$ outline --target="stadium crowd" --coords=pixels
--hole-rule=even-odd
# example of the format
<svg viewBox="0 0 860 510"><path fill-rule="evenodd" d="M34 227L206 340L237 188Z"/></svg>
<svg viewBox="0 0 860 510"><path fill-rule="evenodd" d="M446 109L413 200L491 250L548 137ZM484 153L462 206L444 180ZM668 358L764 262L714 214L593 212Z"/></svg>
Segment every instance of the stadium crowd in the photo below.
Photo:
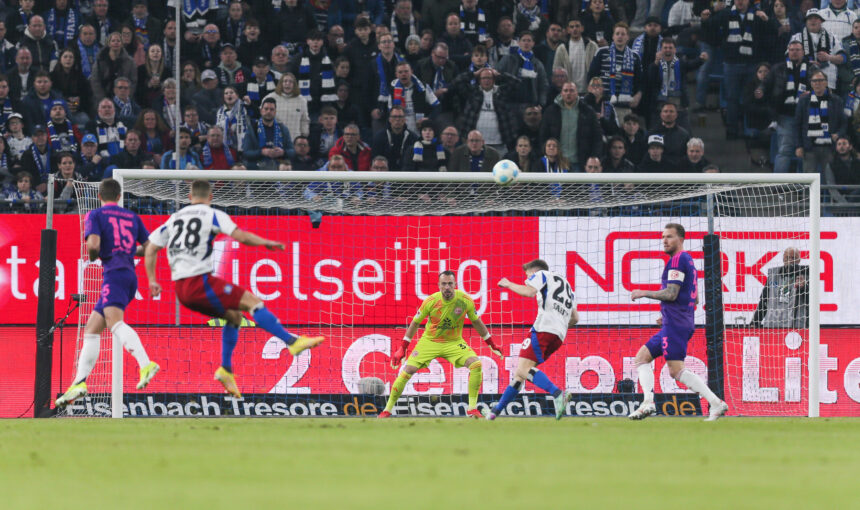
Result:
<svg viewBox="0 0 860 510"><path fill-rule="evenodd" d="M0 29L0 175L6 199L22 202L42 198L49 174L56 174L56 197L70 197L72 179L99 181L117 168L173 168L198 169L487 171L501 158L511 159L527 172L687 172L720 171L708 161L702 140L693 136L692 113L705 107L710 81L721 76L726 139L745 138L751 146L771 147L771 156L760 161L777 172L821 172L826 184L860 184L860 167L854 151L860 141L860 24L853 0L732 0L728 3L702 0L273 0L3 0ZM181 27L174 23L174 4L181 4ZM173 76L176 59L181 59L181 76ZM689 84L695 78L695 98Z"/></svg>

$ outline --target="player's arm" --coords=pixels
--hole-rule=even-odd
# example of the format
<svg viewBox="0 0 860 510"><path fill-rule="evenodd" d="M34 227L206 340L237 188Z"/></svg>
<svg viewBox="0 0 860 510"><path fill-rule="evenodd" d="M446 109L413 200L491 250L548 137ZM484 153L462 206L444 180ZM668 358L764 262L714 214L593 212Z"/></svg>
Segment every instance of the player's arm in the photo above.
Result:
<svg viewBox="0 0 860 510"><path fill-rule="evenodd" d="M279 242L263 238L253 233L236 228L229 234L232 238L247 246L263 246L269 250L278 251L283 251L285 248L284 244Z"/></svg>
<svg viewBox="0 0 860 510"><path fill-rule="evenodd" d="M420 326L420 321L414 320L410 323L403 338L400 346L396 349L391 358L391 366L394 370L399 366L406 354L408 348L417 331Z"/></svg>
<svg viewBox="0 0 860 510"><path fill-rule="evenodd" d="M634 290L631 295L633 301L641 298L648 298L666 302L672 302L676 300L680 290L680 284L669 283L666 288L659 291L652 291Z"/></svg>
<svg viewBox="0 0 860 510"><path fill-rule="evenodd" d="M471 322L476 331L481 337L490 349L492 353L500 358L504 358L504 356L501 347L495 344L487 327L479 317L472 318L470 317Z"/></svg>
<svg viewBox="0 0 860 510"><path fill-rule="evenodd" d="M87 252L89 261L92 262L96 261L99 257L100 245L100 236L96 234L91 234L87 236L86 243Z"/></svg>
<svg viewBox="0 0 860 510"><path fill-rule="evenodd" d="M498 287L506 288L523 297L533 297L537 295L538 289L528 285L524 285L511 282L506 278L502 278L498 283Z"/></svg>
<svg viewBox="0 0 860 510"><path fill-rule="evenodd" d="M576 304L574 304L572 309L571 311L571 315L568 323L568 327L572 327L578 323L579 321L579 315Z"/></svg>
<svg viewBox="0 0 860 510"><path fill-rule="evenodd" d="M135 253L135 257L142 257L145 255L146 249L150 241L146 240L143 244L139 244L136 249Z"/></svg>
<svg viewBox="0 0 860 510"><path fill-rule="evenodd" d="M147 276L151 293L154 298L161 293L162 289L156 277L157 253L164 247L149 241L148 241L144 250L144 259L145 269Z"/></svg>

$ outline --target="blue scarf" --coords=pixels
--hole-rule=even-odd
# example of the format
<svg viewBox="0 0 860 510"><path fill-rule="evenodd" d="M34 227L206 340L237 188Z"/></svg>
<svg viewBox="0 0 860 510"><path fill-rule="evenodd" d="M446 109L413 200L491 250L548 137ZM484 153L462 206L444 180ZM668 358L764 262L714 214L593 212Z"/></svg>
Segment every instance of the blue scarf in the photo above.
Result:
<svg viewBox="0 0 860 510"><path fill-rule="evenodd" d="M545 155L541 159L541 163L544 168L546 173L567 173L568 170L560 167L558 161L551 163ZM553 196L557 198L561 195L562 189L562 185L559 183L550 184L550 190Z"/></svg>
<svg viewBox="0 0 860 510"><path fill-rule="evenodd" d="M669 64L660 58L661 82L661 89L657 99L664 99L670 97L676 97L680 96L681 83L682 79L680 60L676 57L672 63L672 71L669 70ZM669 80L666 79L667 73L669 76Z"/></svg>
<svg viewBox="0 0 860 510"><path fill-rule="evenodd" d="M485 149L482 150L479 156L472 156L470 153L470 172L480 172L483 162L485 158Z"/></svg>
<svg viewBox="0 0 860 510"><path fill-rule="evenodd" d="M119 140L108 140L108 130L103 126L98 126L97 130L99 146L105 148L111 156L118 154L124 147L124 141L126 133L126 127L121 122L117 122L115 126L118 134Z"/></svg>
<svg viewBox="0 0 860 510"><path fill-rule="evenodd" d="M646 36L647 35L643 33L636 38L632 47L632 51L638 55L642 59L644 58L643 54L644 50L644 41ZM662 35L658 35L657 49L660 49L663 39Z"/></svg>
<svg viewBox="0 0 860 510"><path fill-rule="evenodd" d="M11 100L7 97L0 106L0 128L5 129L8 118L14 111L12 105Z"/></svg>
<svg viewBox="0 0 860 510"><path fill-rule="evenodd" d="M30 148L34 161L40 176L40 180L43 182L47 182L47 176L50 171L50 160L51 148L50 144L46 145L45 160L46 158L47 163L43 162L41 153L33 143Z"/></svg>
<svg viewBox="0 0 860 510"><path fill-rule="evenodd" d="M623 105L629 104L632 99L633 91L634 65L634 53L629 47L625 47L620 70L617 65L616 45L612 44L609 49L610 71L609 79L610 93L610 101L613 105L617 102ZM621 90L619 95L617 89L618 82L621 82Z"/></svg>
<svg viewBox="0 0 860 510"><path fill-rule="evenodd" d="M433 86L434 90L437 90L441 88L446 88L447 84L446 80L444 78L443 67L437 67L436 69Z"/></svg>
<svg viewBox="0 0 860 510"><path fill-rule="evenodd" d="M276 119L273 123L273 139L270 146L269 144L268 146L264 123L262 119L258 119L257 134L259 146L261 149L266 147L275 148L283 148L283 136L279 124Z"/></svg>
<svg viewBox="0 0 860 510"><path fill-rule="evenodd" d="M798 75L799 81L795 78L795 67L793 63L790 59L786 59L787 82L786 83L784 104L794 105L802 94L806 92L807 88L806 82L807 74L807 64L805 60L801 62Z"/></svg>
<svg viewBox="0 0 860 510"><path fill-rule="evenodd" d="M848 55L848 59L850 63L853 76L857 76L860 75L860 42L852 35L843 39L843 47L846 51Z"/></svg>
<svg viewBox="0 0 860 510"><path fill-rule="evenodd" d="M474 85L476 83L476 79L474 77L474 73L477 69L475 67L474 63L470 63L469 68L469 74L473 76L470 82L470 84ZM487 68L491 67L487 61L482 68Z"/></svg>
<svg viewBox="0 0 860 510"><path fill-rule="evenodd" d="M446 159L444 147L435 137L432 141L426 142L428 145L435 144L436 150L436 156L437 162L444 164ZM422 162L423 160L424 146L425 142L422 140L415 142L413 148L413 161L418 162Z"/></svg>
<svg viewBox="0 0 860 510"><path fill-rule="evenodd" d="M70 124L68 121L66 122L68 137L66 138L68 145L64 147L63 145L63 141L57 132L56 127L52 121L47 122L47 129L49 136L51 149L55 151L71 151L77 153L79 148L77 142Z"/></svg>
<svg viewBox="0 0 860 510"><path fill-rule="evenodd" d="M385 74L383 57L381 53L376 56L377 72L380 82L378 100L380 102L387 102L391 92L390 86ZM396 53L394 55L398 62L403 61L402 57Z"/></svg>
<svg viewBox="0 0 860 510"><path fill-rule="evenodd" d="M245 25L245 21L243 17L237 22L235 30L233 29L234 23L232 19L228 19L226 26L226 30L228 33L228 40L232 39L231 43L238 48L240 45Z"/></svg>
<svg viewBox="0 0 860 510"><path fill-rule="evenodd" d="M478 37L478 42L482 43L486 41L488 36L487 33L487 29L486 16L483 10L479 8L477 10L477 21L475 26L466 26L465 16L466 14L461 3L459 10L460 26L460 30L467 35L470 33L476 33ZM465 31L468 27L469 32Z"/></svg>
<svg viewBox="0 0 860 510"><path fill-rule="evenodd" d="M130 99L124 102L119 99L118 97L114 96L114 102L118 109L118 116L123 117L129 117L133 115L132 101Z"/></svg>
<svg viewBox="0 0 860 510"><path fill-rule="evenodd" d="M529 24L528 29L534 32L538 30L540 26L541 17L540 16L541 10L539 6L529 9L524 8L522 4L518 2L517 9L519 12L521 14L529 20Z"/></svg>
<svg viewBox="0 0 860 510"><path fill-rule="evenodd" d="M830 135L829 126L829 112L828 105L830 96L828 91L820 98L813 92L810 97L807 137L813 139L814 146L827 146L832 145L833 141Z"/></svg>
<svg viewBox="0 0 860 510"><path fill-rule="evenodd" d="M394 82L395 84L393 89L392 102L392 106L406 106L403 86L399 79ZM426 95L426 90L423 84L413 75L411 78L412 85L417 92ZM432 104L438 104L438 100ZM413 97L413 103L415 102L414 95Z"/></svg>
<svg viewBox="0 0 860 510"><path fill-rule="evenodd" d="M261 98L260 90L260 86L256 79L256 74L252 73L250 81L247 84L247 94L251 101L255 103L259 102ZM266 75L266 81L264 86L267 93L269 92L274 90L274 77L271 72Z"/></svg>
<svg viewBox="0 0 860 510"><path fill-rule="evenodd" d="M218 4L212 0L174 0L174 2L182 1L182 11L186 17L191 18L197 13L204 15L212 8L212 3Z"/></svg>
<svg viewBox="0 0 860 510"><path fill-rule="evenodd" d="M338 100L335 91L333 66L330 59L327 54L323 54L320 69L320 73L322 80L320 102L333 102ZM301 58L298 77L300 90L301 95L310 103L312 100L310 93L311 76L310 75L310 58L306 55Z"/></svg>
<svg viewBox="0 0 860 510"><path fill-rule="evenodd" d="M69 42L74 40L76 36L79 16L73 8L69 8L65 17L58 17L56 9L52 8L48 12L45 22L47 30L47 34L54 40L59 48L65 48ZM57 26L61 21L65 27Z"/></svg>
<svg viewBox="0 0 860 510"><path fill-rule="evenodd" d="M524 52L522 49L518 48L517 51L519 55L523 60L523 65L520 71L520 78L536 78L537 76L532 59L534 55L533 52Z"/></svg>
<svg viewBox="0 0 860 510"><path fill-rule="evenodd" d="M135 33L141 37L143 41L144 48L148 48L150 41L148 31L146 24L149 16L142 18L137 18L134 16L132 16L134 25Z"/></svg>
<svg viewBox="0 0 860 510"><path fill-rule="evenodd" d="M98 44L94 43L92 46L92 53L89 52L86 46L78 38L77 43L80 55L82 72L85 77L89 78L92 72L92 63L95 59L95 55L98 51ZM93 58L92 62L90 59L90 54L92 54Z"/></svg>
<svg viewBox="0 0 860 510"><path fill-rule="evenodd" d="M727 42L731 43L735 43L739 45L738 50L739 54L751 57L753 54L753 36L752 32L754 21L754 10L751 6L745 14L741 14L734 5L729 12L728 33ZM740 30L743 23L743 34Z"/></svg>
<svg viewBox="0 0 860 510"><path fill-rule="evenodd" d="M210 146L207 142L203 147L202 152L202 162L205 168L213 165L212 151ZM222 145L222 150L223 150L228 167L228 169L233 166L235 162L231 152L227 146L228 145Z"/></svg>

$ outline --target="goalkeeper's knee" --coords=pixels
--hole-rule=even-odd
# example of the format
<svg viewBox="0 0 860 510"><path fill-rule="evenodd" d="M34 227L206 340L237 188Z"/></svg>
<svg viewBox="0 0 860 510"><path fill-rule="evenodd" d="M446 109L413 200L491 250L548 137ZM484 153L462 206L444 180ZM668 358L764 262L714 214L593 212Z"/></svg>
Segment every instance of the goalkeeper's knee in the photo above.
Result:
<svg viewBox="0 0 860 510"><path fill-rule="evenodd" d="M473 372L481 372L482 370L482 365L480 360L475 360L472 364L468 366L469 370Z"/></svg>

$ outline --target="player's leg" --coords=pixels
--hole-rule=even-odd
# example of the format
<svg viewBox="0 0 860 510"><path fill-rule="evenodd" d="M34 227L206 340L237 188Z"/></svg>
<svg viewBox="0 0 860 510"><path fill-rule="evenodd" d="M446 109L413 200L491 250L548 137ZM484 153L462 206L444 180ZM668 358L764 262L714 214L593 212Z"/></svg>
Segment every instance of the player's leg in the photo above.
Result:
<svg viewBox="0 0 860 510"><path fill-rule="evenodd" d="M477 418L483 418L483 416L477 408L477 400L483 380L482 367L480 359L476 354L468 357L462 364L469 369L468 392L468 404L467 415Z"/></svg>
<svg viewBox="0 0 860 510"><path fill-rule="evenodd" d="M82 346L78 356L76 373L72 383L65 393L55 401L55 406L64 406L87 394L86 380L97 362L100 351L100 336L106 326L105 319L99 312L94 310L91 314L85 326Z"/></svg>
<svg viewBox="0 0 860 510"><path fill-rule="evenodd" d="M728 408L727 404L717 397L702 379L697 375L691 371L685 368L685 363L683 359L667 359L667 364L669 368L671 376L677 381L682 383L708 401L709 405L709 416L707 421L713 421L724 415Z"/></svg>
<svg viewBox="0 0 860 510"><path fill-rule="evenodd" d="M628 415L629 419L640 420L656 413L656 407L654 403L654 374L651 364L653 359L662 355L667 336L662 328L658 333L651 337L639 350L634 361L634 366L636 367L638 378L643 394L643 401L639 407Z"/></svg>
<svg viewBox="0 0 860 510"><path fill-rule="evenodd" d="M105 306L104 311L105 321L113 336L118 339L123 348L135 358L139 366L140 378L136 388L140 389L145 388L151 380L160 369L160 366L149 358L137 332L130 326L124 322L124 309L117 306Z"/></svg>
<svg viewBox="0 0 860 510"><path fill-rule="evenodd" d="M253 294L247 291L242 294L239 304L239 310L250 312L255 322L265 330L283 341L288 345L288 349L293 356L295 356L309 348L315 347L325 341L323 336L310 337L302 335L297 336L290 333L284 329L280 322L264 305L263 301Z"/></svg>
<svg viewBox="0 0 860 510"><path fill-rule="evenodd" d="M235 309L233 310L226 310L223 316L226 322L222 329L222 359L221 366L217 369L214 377L222 384L227 392L236 398L241 398L241 394L239 390L233 374L232 359L233 352L238 342L239 327L242 321L242 313Z"/></svg>
<svg viewBox="0 0 860 510"><path fill-rule="evenodd" d="M502 395L498 403L494 407L486 418L493 421L518 394L524 386L529 374L529 370L537 365L536 361L520 356L511 382Z"/></svg>
<svg viewBox="0 0 860 510"><path fill-rule="evenodd" d="M386 418L391 416L391 411L396 403L399 399L412 376L422 367L417 364L412 364L406 363L391 386L391 392L384 409L378 416L380 418Z"/></svg>

